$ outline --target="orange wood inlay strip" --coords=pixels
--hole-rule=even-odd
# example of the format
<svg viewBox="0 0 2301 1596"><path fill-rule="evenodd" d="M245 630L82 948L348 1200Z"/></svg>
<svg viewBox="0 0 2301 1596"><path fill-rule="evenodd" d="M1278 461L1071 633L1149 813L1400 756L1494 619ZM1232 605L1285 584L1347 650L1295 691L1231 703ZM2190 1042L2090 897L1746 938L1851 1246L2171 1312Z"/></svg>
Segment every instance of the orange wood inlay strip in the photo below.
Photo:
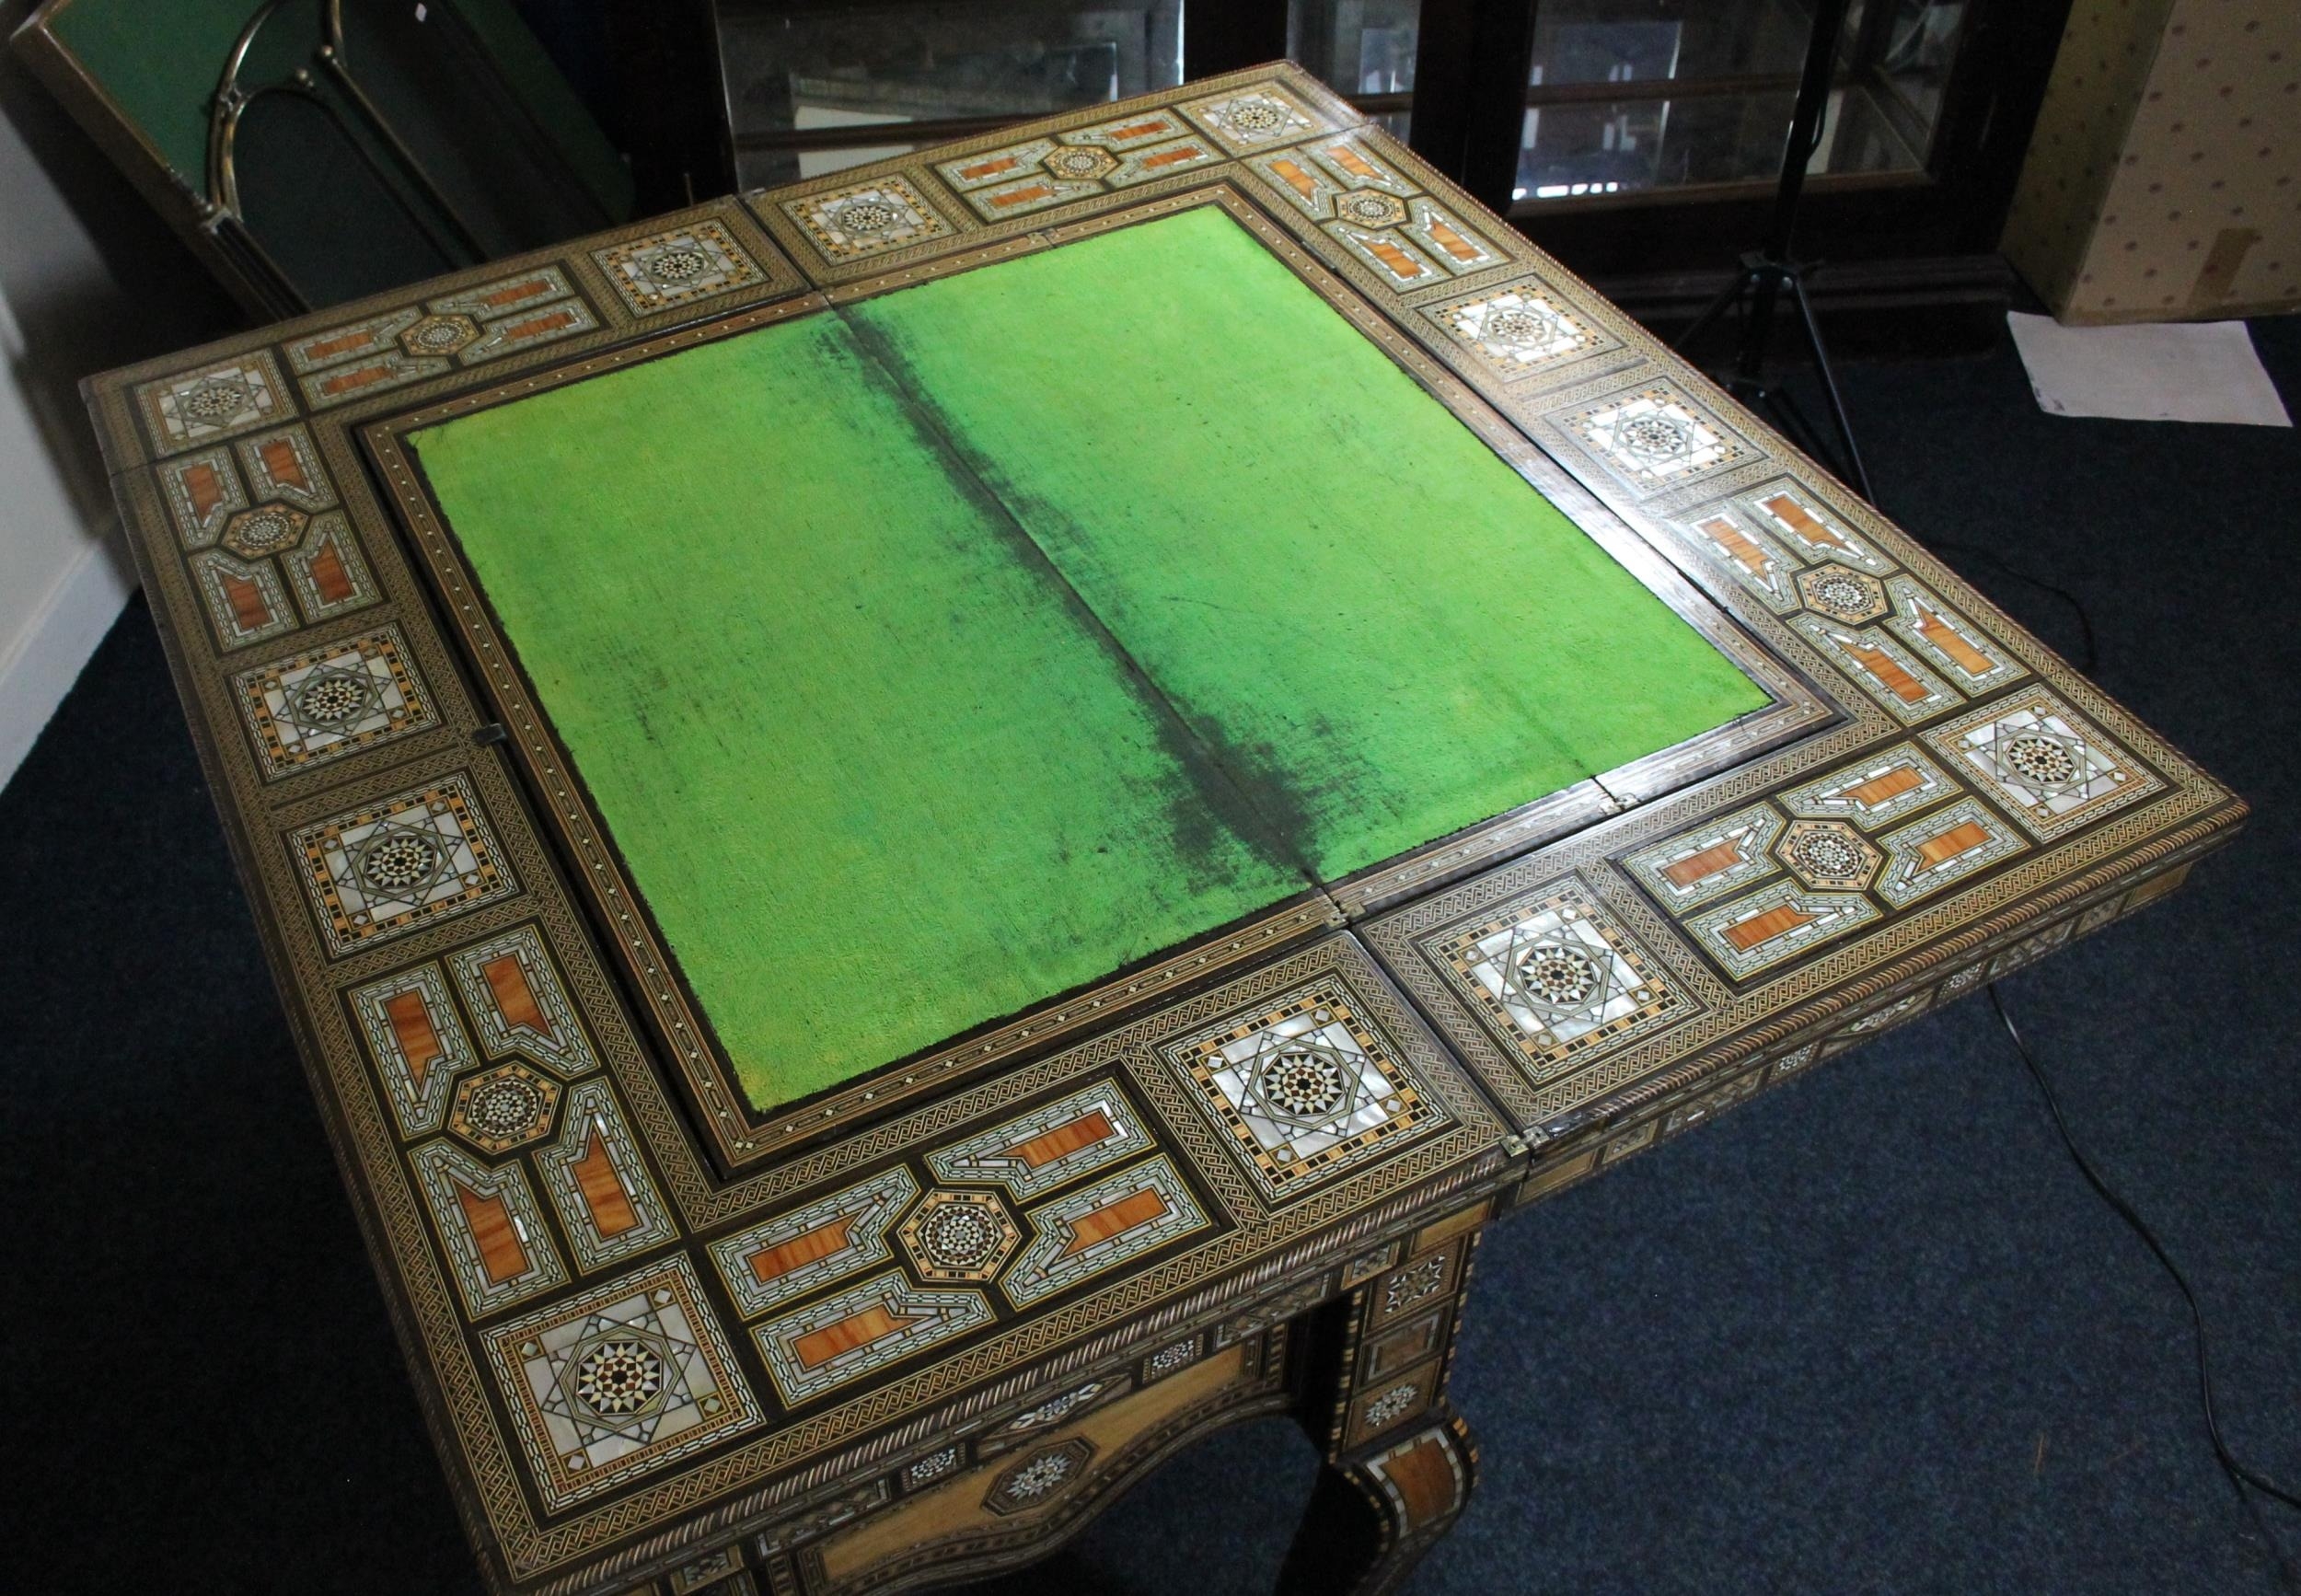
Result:
<svg viewBox="0 0 2301 1596"><path fill-rule="evenodd" d="M480 969L503 1017L513 1027L528 1029L550 1040L558 1040L555 1031L528 982L525 967L515 954L506 954L485 963Z"/></svg>
<svg viewBox="0 0 2301 1596"><path fill-rule="evenodd" d="M1753 575L1763 575L1770 568L1773 562L1763 550L1729 520L1722 516L1715 516L1697 524L1698 528L1710 536L1727 554Z"/></svg>
<svg viewBox="0 0 2301 1596"><path fill-rule="evenodd" d="M1922 702L1928 695L1928 689L1881 649L1857 642L1842 644L1856 662L1883 687L1906 702Z"/></svg>
<svg viewBox="0 0 2301 1596"><path fill-rule="evenodd" d="M1745 952L1811 921L1814 917L1791 906L1784 905L1725 929L1723 935L1739 951Z"/></svg>
<svg viewBox="0 0 2301 1596"><path fill-rule="evenodd" d="M584 1203L591 1213L596 1230L603 1238L613 1238L637 1226L641 1221L597 1126L593 1125L584 1156L571 1166Z"/></svg>
<svg viewBox="0 0 2301 1596"><path fill-rule="evenodd" d="M1382 172L1348 145L1341 145L1329 147L1325 153L1347 172L1356 177L1366 179L1377 179L1383 176Z"/></svg>
<svg viewBox="0 0 2301 1596"><path fill-rule="evenodd" d="M1283 159L1273 162L1271 171L1307 201L1315 199L1318 190L1317 181L1298 164L1291 160Z"/></svg>
<svg viewBox="0 0 2301 1596"><path fill-rule="evenodd" d="M989 161L961 168L956 175L962 179L971 181L987 179L1021 167L1021 162L1014 156L1007 156Z"/></svg>
<svg viewBox="0 0 2301 1596"><path fill-rule="evenodd" d="M1849 547L1844 539L1787 495L1777 494L1762 502L1762 506L1807 541L1842 548Z"/></svg>
<svg viewBox="0 0 2301 1596"><path fill-rule="evenodd" d="M1372 240L1368 243L1369 250L1398 278L1409 280L1423 274L1423 267L1409 256L1393 245L1382 240Z"/></svg>
<svg viewBox="0 0 2301 1596"><path fill-rule="evenodd" d="M1000 1156L1021 1160L1029 1169L1035 1170L1071 1153L1110 1139L1116 1131L1104 1111L1098 1108L1041 1134L1001 1150Z"/></svg>
<svg viewBox="0 0 2301 1596"><path fill-rule="evenodd" d="M1148 156L1140 163L1141 170L1153 170L1176 164L1205 158L1206 152L1199 146L1193 145L1161 152Z"/></svg>
<svg viewBox="0 0 2301 1596"><path fill-rule="evenodd" d="M840 1320L797 1337L792 1344L793 1353L804 1368L815 1369L850 1350L869 1345L924 1321L925 1316L893 1313L884 1304L873 1304Z"/></svg>
<svg viewBox="0 0 2301 1596"><path fill-rule="evenodd" d="M260 445L259 457L265 472L272 481L308 492L311 485L305 471L300 455L292 444L283 439L271 439Z"/></svg>
<svg viewBox="0 0 2301 1596"><path fill-rule="evenodd" d="M850 1244L850 1234L855 1215L842 1215L789 1240L752 1254L746 1261L755 1278L762 1285L769 1284L795 1270L847 1249Z"/></svg>
<svg viewBox="0 0 2301 1596"><path fill-rule="evenodd" d="M303 349L305 359L311 361L322 361L336 355L367 348L380 346L384 340L371 330L359 330L306 345Z"/></svg>
<svg viewBox="0 0 2301 1596"><path fill-rule="evenodd" d="M322 602L330 606L353 597L354 589L347 569L333 539L322 543L307 561L306 570Z"/></svg>
<svg viewBox="0 0 2301 1596"><path fill-rule="evenodd" d="M1676 886L1682 889L1742 862L1745 857L1738 841L1730 838L1663 867L1660 873Z"/></svg>
<svg viewBox="0 0 2301 1596"><path fill-rule="evenodd" d="M549 279L540 277L497 290L481 297L480 303L495 307L516 304L520 302L551 291L553 285Z"/></svg>
<svg viewBox="0 0 2301 1596"><path fill-rule="evenodd" d="M1158 1190L1147 1186L1111 1202L1085 1215L1069 1221L1073 1235L1059 1255L1067 1257L1139 1226L1164 1216L1170 1209Z"/></svg>
<svg viewBox="0 0 2301 1596"><path fill-rule="evenodd" d="M1397 1489L1405 1512L1408 1531L1419 1529L1439 1520L1456 1507L1458 1487L1445 1443L1433 1437L1420 1441L1382 1464L1383 1472Z"/></svg>
<svg viewBox="0 0 2301 1596"><path fill-rule="evenodd" d="M458 1182L454 1183L465 1220L480 1255L482 1266L491 1282L498 1284L523 1276L530 1267L528 1255L506 1204L499 1197L482 1195Z"/></svg>
<svg viewBox="0 0 2301 1596"><path fill-rule="evenodd" d="M393 995L383 1007L415 1086L420 1091L423 1087L431 1066L445 1058L445 1050L440 1042L429 1011L420 992L410 989Z"/></svg>
<svg viewBox="0 0 2301 1596"><path fill-rule="evenodd" d="M1985 675L1995 667L1995 662L1979 650L1938 614L1921 606L1916 609L1915 625L1920 633L1970 676L1978 677Z"/></svg>
<svg viewBox="0 0 2301 1596"><path fill-rule="evenodd" d="M183 471L180 480L190 500L194 519L202 521L224 501L225 492L221 479L213 466L203 462L190 467Z"/></svg>
<svg viewBox="0 0 2301 1596"><path fill-rule="evenodd" d="M388 364L376 364L334 375L325 379L320 386L323 393L331 397L356 389L396 375Z"/></svg>
<svg viewBox="0 0 2301 1596"><path fill-rule="evenodd" d="M1163 119L1157 119L1114 130L1110 135L1114 139L1134 139L1173 131L1173 123Z"/></svg>
<svg viewBox="0 0 2301 1596"><path fill-rule="evenodd" d="M1477 260L1483 252L1442 221L1432 218L1428 225L1429 236L1444 249L1456 260L1466 262Z"/></svg>
<svg viewBox="0 0 2301 1596"><path fill-rule="evenodd" d="M1969 820L1920 844L1916 851L1928 870L1985 844L1990 838L1988 831L1979 824Z"/></svg>
<svg viewBox="0 0 2301 1596"><path fill-rule="evenodd" d="M555 330L573 324L577 318L572 310L559 309L532 318L503 330L502 336L509 341L532 337Z"/></svg>
<svg viewBox="0 0 2301 1596"><path fill-rule="evenodd" d="M1027 187L1011 191L992 197L989 203L1001 208L1027 202L1054 197L1054 191L1043 182Z"/></svg>
<svg viewBox="0 0 2301 1596"><path fill-rule="evenodd" d="M242 631L253 631L268 624L272 618L268 600L258 584L226 572L222 580L225 599L232 611L237 625Z"/></svg>
<svg viewBox="0 0 2301 1596"><path fill-rule="evenodd" d="M1914 766L1905 765L1890 770L1879 776L1844 789L1844 794L1865 807L1875 807L1922 785L1924 779Z"/></svg>

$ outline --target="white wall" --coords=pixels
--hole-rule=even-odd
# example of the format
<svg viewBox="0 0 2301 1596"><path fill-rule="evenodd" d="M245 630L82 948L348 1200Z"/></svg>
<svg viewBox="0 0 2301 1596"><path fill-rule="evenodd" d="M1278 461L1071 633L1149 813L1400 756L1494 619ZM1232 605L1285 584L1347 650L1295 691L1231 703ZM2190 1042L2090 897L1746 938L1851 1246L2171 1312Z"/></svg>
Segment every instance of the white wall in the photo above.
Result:
<svg viewBox="0 0 2301 1596"><path fill-rule="evenodd" d="M133 587L99 457L76 390L81 376L220 335L237 322L230 305L82 133L6 50L0 52L0 785L11 778ZM27 7L24 0L0 2L0 38L13 29Z"/></svg>

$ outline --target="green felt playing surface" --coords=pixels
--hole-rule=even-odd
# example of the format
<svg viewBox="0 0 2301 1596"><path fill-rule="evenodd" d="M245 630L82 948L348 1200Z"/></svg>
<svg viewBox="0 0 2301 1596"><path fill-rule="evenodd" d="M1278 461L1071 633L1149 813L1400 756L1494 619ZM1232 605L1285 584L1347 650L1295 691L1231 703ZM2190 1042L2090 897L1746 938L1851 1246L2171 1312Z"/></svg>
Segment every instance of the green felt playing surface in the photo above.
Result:
<svg viewBox="0 0 2301 1596"><path fill-rule="evenodd" d="M455 420L412 439L434 492L748 1093L763 1108L814 1092L1282 899L1759 709L1764 696L1224 213L1209 205L705 345Z"/></svg>

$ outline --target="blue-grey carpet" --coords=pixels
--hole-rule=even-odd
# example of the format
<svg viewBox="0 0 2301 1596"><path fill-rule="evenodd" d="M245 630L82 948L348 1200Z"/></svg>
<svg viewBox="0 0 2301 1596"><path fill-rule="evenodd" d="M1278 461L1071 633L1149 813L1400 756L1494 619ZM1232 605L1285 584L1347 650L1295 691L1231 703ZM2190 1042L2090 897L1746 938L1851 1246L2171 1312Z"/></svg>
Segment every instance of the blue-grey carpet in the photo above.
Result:
<svg viewBox="0 0 2301 1596"><path fill-rule="evenodd" d="M2138 1244L2081 1185L1987 1008L1971 1002L1924 1019L1702 1131L1500 1225L1483 1252L1455 1394L1485 1440L1482 1492L1413 1587L1436 1592L2273 1592L2276 1575L2205 1447L2181 1302ZM469 1592L476 1581L255 943L142 605L119 625L0 804L0 1198L6 1205L9 1548L17 1589L45 1592ZM2100 634L2102 682L2257 804L2251 829L2174 898L2007 982L2008 1002L2059 1085L2076 1128L2190 1269L2213 1323L2226 1431L2240 1452L2289 1484L2301 1479L2301 1071L2290 1006L2301 998L2301 718L2293 704L2301 600L2301 433L2062 420L2039 413L2010 353L1981 362L1855 368L1849 396L1885 506L1915 534L1979 546L2077 591ZM1307 1442L1269 1422L1212 1440L1119 1503L1057 1560L996 1589L1212 1595L1267 1587L1313 1467ZM1953 560L2050 642L2075 646L2067 608L1981 561ZM2301 318L2255 324L2288 404L2301 410ZM2301 1523L2267 1507L2290 1555L2301 1558Z"/></svg>

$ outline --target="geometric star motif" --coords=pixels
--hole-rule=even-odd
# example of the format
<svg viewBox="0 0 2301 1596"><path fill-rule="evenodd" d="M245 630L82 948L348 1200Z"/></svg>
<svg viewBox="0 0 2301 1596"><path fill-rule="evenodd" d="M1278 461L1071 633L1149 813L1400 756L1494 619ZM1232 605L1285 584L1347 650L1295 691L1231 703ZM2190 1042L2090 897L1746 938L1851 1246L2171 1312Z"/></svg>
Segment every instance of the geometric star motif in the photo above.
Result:
<svg viewBox="0 0 2301 1596"><path fill-rule="evenodd" d="M549 1307L489 1335L488 1352L524 1429L523 1440L546 1503L555 1509L757 1423L759 1412L745 1390L684 1256L597 1289L582 1301Z"/></svg>
<svg viewBox="0 0 2301 1596"><path fill-rule="evenodd" d="M1473 920L1419 943L1538 1083L1602 1050L1692 1012L1692 1006L1575 878L1491 907Z"/></svg>
<svg viewBox="0 0 2301 1596"><path fill-rule="evenodd" d="M1778 857L1806 885L1819 889L1857 889L1867 885L1884 858L1882 852L1844 821L1831 819L1801 819L1790 825L1775 849Z"/></svg>
<svg viewBox="0 0 2301 1596"><path fill-rule="evenodd" d="M1658 386L1585 411L1573 422L1573 430L1634 488L1652 491L1706 474L1740 459L1747 451L1714 419L1693 407L1668 386Z"/></svg>
<svg viewBox="0 0 2301 1596"><path fill-rule="evenodd" d="M997 1196L987 1192L931 1190L898 1231L898 1239L923 1280L984 1282L992 1278L1023 1238Z"/></svg>
<svg viewBox="0 0 2301 1596"><path fill-rule="evenodd" d="M1243 1153L1266 1196L1276 1198L1310 1175L1324 1175L1426 1128L1434 1128L1438 1106L1372 1031L1339 984L1320 983L1247 1020L1223 1025L1169 1048L1169 1056L1197 1088L1197 1100Z"/></svg>
<svg viewBox="0 0 2301 1596"><path fill-rule="evenodd" d="M556 1082L522 1064L512 1061L472 1076L461 1082L456 1094L449 1128L486 1152L500 1153L546 1135L561 1090Z"/></svg>
<svg viewBox="0 0 2301 1596"><path fill-rule="evenodd" d="M1807 607L1850 625L1885 615L1889 606L1883 586L1875 577L1838 566L1827 566L1800 572L1796 581L1800 595Z"/></svg>
<svg viewBox="0 0 2301 1596"><path fill-rule="evenodd" d="M306 513L281 503L268 503L231 516L221 539L223 546L244 558L258 559L297 545L310 518Z"/></svg>
<svg viewBox="0 0 2301 1596"><path fill-rule="evenodd" d="M1046 171L1058 178L1074 180L1095 180L1105 177L1118 166L1118 158L1107 151L1088 146L1058 145L1043 156L1040 163Z"/></svg>
<svg viewBox="0 0 2301 1596"><path fill-rule="evenodd" d="M415 792L405 792L300 829L290 839L334 954L509 895L519 887L503 864L463 777L450 776Z"/></svg>
<svg viewBox="0 0 2301 1596"><path fill-rule="evenodd" d="M1927 734L1926 740L1951 756L2003 795L2025 827L2046 839L2161 789L2162 782L2050 693L2033 692L2024 699L1998 703Z"/></svg>
<svg viewBox="0 0 2301 1596"><path fill-rule="evenodd" d="M1039 1505L1067 1489L1081 1478L1094 1451L1093 1444L1083 1438L1074 1438L1036 1452L1006 1469L995 1479L983 1499L983 1505L996 1514L1011 1514Z"/></svg>
<svg viewBox="0 0 2301 1596"><path fill-rule="evenodd" d="M462 351L479 339L480 330L477 323L464 315L429 315L416 321L398 335L400 345L410 355L449 355Z"/></svg>

